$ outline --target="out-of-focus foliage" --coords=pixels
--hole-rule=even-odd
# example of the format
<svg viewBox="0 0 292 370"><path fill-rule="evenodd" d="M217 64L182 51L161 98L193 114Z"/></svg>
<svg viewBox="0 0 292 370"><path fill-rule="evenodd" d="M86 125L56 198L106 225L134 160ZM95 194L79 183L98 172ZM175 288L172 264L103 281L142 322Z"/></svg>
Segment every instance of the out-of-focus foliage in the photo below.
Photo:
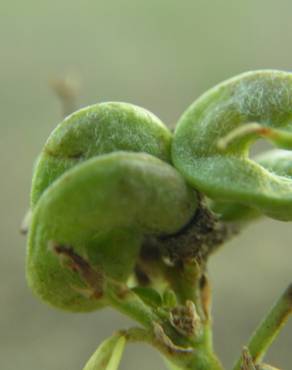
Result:
<svg viewBox="0 0 292 370"><path fill-rule="evenodd" d="M172 127L181 113L199 94L220 81L244 71L262 68L292 69L291 20L292 3L288 0L278 2L270 0L223 1L157 0L140 1L128 0L43 1L29 0L22 2L2 0L0 7L0 96L1 118L0 122L1 212L0 236L1 242L0 275L1 312L0 367L6 370L21 369L26 370L80 369L99 343L117 327L126 327L130 323L120 316L106 312L77 315L60 312L43 305L31 295L24 278L25 239L19 235L19 225L28 205L32 164L52 128L61 120L60 105L48 86L52 79L69 74L80 81L80 106L108 100L128 101L148 108ZM215 343L226 364L230 365L259 319L291 279L292 235L290 224L271 221L264 221L251 227L211 259L210 273L214 289ZM135 351L128 350L122 362L122 370L146 369L163 367L161 359L145 346L138 346ZM290 323L270 352L266 361L287 369L291 363L292 328Z"/></svg>

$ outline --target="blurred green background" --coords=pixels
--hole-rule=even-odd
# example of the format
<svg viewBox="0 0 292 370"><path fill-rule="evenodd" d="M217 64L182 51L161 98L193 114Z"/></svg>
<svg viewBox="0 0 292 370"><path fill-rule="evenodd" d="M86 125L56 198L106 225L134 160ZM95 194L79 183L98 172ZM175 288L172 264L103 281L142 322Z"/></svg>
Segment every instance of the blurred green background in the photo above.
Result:
<svg viewBox="0 0 292 370"><path fill-rule="evenodd" d="M28 205L28 199L33 162L50 132L60 120L60 103L49 88L48 80L71 74L81 82L79 106L107 100L128 101L150 109L172 127L184 109L205 90L220 81L244 71L262 68L292 69L292 4L291 0L212 0L146 0L85 0L81 1L57 0L44 1L30 0L22 1L2 0L0 4L0 96L1 118L0 122L1 210L0 236L1 240L0 281L0 368L4 370L79 370L102 339L109 335L117 328L130 326L130 321L115 312L103 311L90 314L68 314L50 308L33 297L25 282L25 238L19 235L19 225ZM290 224L264 220L250 227L235 240L231 242L211 259L210 270L214 292L215 345L225 364L229 367L262 315L291 280L292 265L291 230ZM162 370L164 366L158 354L148 347L137 345L128 347L121 370ZM291 370L292 356L292 319L268 354L267 358L273 365Z"/></svg>

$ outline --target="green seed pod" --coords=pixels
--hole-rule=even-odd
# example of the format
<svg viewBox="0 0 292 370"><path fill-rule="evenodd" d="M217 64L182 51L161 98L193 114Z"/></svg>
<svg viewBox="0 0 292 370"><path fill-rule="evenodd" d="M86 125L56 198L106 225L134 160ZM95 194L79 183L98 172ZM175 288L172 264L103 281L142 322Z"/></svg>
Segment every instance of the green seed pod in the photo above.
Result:
<svg viewBox="0 0 292 370"><path fill-rule="evenodd" d="M292 178L292 152L290 151L278 149L274 149L266 152L255 157L254 160L270 172L278 176L282 176L285 178ZM255 219L260 217L261 215L260 211L257 209L242 205L240 203L226 202L220 201L218 202L213 202L212 208L216 213L220 214L220 218L225 221L230 222L247 222Z"/></svg>
<svg viewBox="0 0 292 370"><path fill-rule="evenodd" d="M292 220L292 179L274 173L248 157L250 145L260 137L264 137L282 148L288 149L292 147L292 73L266 70L246 73L220 84L206 93L193 104L183 115L178 123L173 140L172 153L173 162L190 184L214 200L238 202L249 207L256 208L261 212L273 218L284 220Z"/></svg>
<svg viewBox="0 0 292 370"><path fill-rule="evenodd" d="M63 174L42 194L33 211L29 236L29 248L27 262L27 274L30 285L35 293L54 306L73 311L87 311L96 309L107 303L102 290L102 277L107 277L121 281L126 280L133 270L142 240L144 235L172 234L181 229L193 216L197 204L195 192L187 186L182 176L170 165L148 154L138 153L116 152L95 157L77 165ZM56 254L52 253L52 243L56 252L65 252L74 260L82 257L82 263L71 268L65 268ZM86 295L81 293L87 291L86 279L97 283L100 279L100 286ZM76 272L81 264L81 274Z"/></svg>
<svg viewBox="0 0 292 370"><path fill-rule="evenodd" d="M69 169L83 161L95 156L121 150L133 152L144 152L155 156L165 161L170 162L170 148L172 136L169 130L158 118L148 111L137 106L125 103L109 102L86 107L80 110L67 117L64 121L60 123L52 133L46 143L36 165L32 182L31 201L31 207L33 208L44 190L61 175Z"/></svg>

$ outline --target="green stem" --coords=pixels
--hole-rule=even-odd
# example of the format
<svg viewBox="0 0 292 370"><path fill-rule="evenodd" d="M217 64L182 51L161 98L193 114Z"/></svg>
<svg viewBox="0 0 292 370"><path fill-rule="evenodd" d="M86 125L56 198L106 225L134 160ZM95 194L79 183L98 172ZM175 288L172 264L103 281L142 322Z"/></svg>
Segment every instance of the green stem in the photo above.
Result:
<svg viewBox="0 0 292 370"><path fill-rule="evenodd" d="M146 304L131 290L126 285L113 282L107 282L104 290L108 301L111 306L120 312L130 317L142 325L147 330L149 335L145 337L144 341L150 339L149 334L153 335L155 326L155 324L159 324L165 332L165 335L171 339L177 346L181 346L183 348L192 346L192 340L184 337L177 332L171 325L164 312L160 312L160 310L155 310Z"/></svg>
<svg viewBox="0 0 292 370"><path fill-rule="evenodd" d="M222 370L222 367L214 354L206 347L204 343L198 345L190 339L183 337L173 329L169 323L164 321L134 293L125 286L121 284L111 282L107 283L105 291L108 300L113 307L142 324L146 329L138 328L131 329L123 334L127 333L126 337L128 341L143 341L148 343L156 348L171 362L183 370ZM161 332L158 336L155 332L155 326L161 327Z"/></svg>
<svg viewBox="0 0 292 370"><path fill-rule="evenodd" d="M260 324L252 336L247 346L252 357L255 363L260 362L268 349L276 338L285 324L289 317L292 313L292 284L290 284L286 290L272 308L265 318ZM240 358L234 366L233 370L240 370L241 366L242 359Z"/></svg>
<svg viewBox="0 0 292 370"><path fill-rule="evenodd" d="M196 349L194 353L186 358L180 363L175 361L175 365L169 358L166 362L171 370L222 370L223 368L213 350L212 323L210 309L211 311L211 292L208 279L206 275L201 273L201 268L196 261L192 261L184 264L183 269L179 269L169 268L167 275L169 281L172 289L174 290L180 303L181 304L185 304L188 299L195 303L197 310L202 322L202 333L200 339L198 340L194 338L193 348Z"/></svg>
<svg viewBox="0 0 292 370"><path fill-rule="evenodd" d="M199 273L198 268L199 270L198 264L194 263L192 264L184 264L183 268L176 268L170 267L167 272L167 277L170 282L172 288L176 294L178 300L180 304L184 305L188 299L194 302L197 306L198 300L198 287Z"/></svg>
<svg viewBox="0 0 292 370"><path fill-rule="evenodd" d="M203 346L196 348L192 351L181 351L181 348L177 347L169 347L155 337L154 333L150 333L149 331L142 328L132 328L127 330L118 332L126 338L127 342L135 342L139 341L145 342L153 346L161 352L166 363L170 370L176 370L224 370L223 369L217 358Z"/></svg>
<svg viewBox="0 0 292 370"><path fill-rule="evenodd" d="M148 343L158 349L167 360L182 370L224 370L213 351L209 342L211 337L210 321L202 311L204 323L203 334L199 339L186 337L177 332L171 325L168 319L161 314L147 305L132 291L124 284L111 281L106 281L104 288L105 295L111 306L142 324L145 329L139 328L132 329L127 332L127 341L143 341ZM192 300L196 296L196 300L201 302L199 304L202 310L201 301L201 288L197 282L195 291L189 286L189 294L186 295L186 300L190 294Z"/></svg>
<svg viewBox="0 0 292 370"><path fill-rule="evenodd" d="M224 369L218 359L214 354L214 353L209 352L202 348L195 350L195 353L182 361L173 361L173 363L175 367L174 369L187 370L224 370Z"/></svg>
<svg viewBox="0 0 292 370"><path fill-rule="evenodd" d="M159 316L155 314L153 310L148 306L133 292L125 285L112 282L107 282L105 289L105 293L108 300L112 307L125 314L133 319L138 322L146 328L152 330L154 322L159 322L160 319Z"/></svg>

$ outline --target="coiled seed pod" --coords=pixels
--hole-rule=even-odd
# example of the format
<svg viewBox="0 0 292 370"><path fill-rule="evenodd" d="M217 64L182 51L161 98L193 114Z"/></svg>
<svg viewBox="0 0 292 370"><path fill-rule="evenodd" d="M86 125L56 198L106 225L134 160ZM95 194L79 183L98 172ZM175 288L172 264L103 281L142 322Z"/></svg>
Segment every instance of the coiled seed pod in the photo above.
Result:
<svg viewBox="0 0 292 370"><path fill-rule="evenodd" d="M167 128L158 118L148 111L132 104L112 102L93 105L82 109L72 114L59 124L49 137L37 162L32 182L31 201L31 206L33 208L43 191L62 174L74 166L90 158L98 155L120 150L148 153L168 162L170 161L170 156L171 134Z"/></svg>
<svg viewBox="0 0 292 370"><path fill-rule="evenodd" d="M133 270L143 236L148 234L155 235L176 232L189 221L196 209L196 196L192 189L188 187L180 174L170 165L150 155L139 153L116 152L92 158L65 172L42 194L33 212L29 236L29 247L27 263L27 275L31 287L41 298L58 307L74 311L85 311L95 309L107 303L102 296L102 288L99 297L93 294L86 297L81 292L86 289L86 284L76 272L64 267L50 248L52 242L56 247L69 246L73 253L83 257L86 261L104 276L119 280L126 280Z"/></svg>
<svg viewBox="0 0 292 370"><path fill-rule="evenodd" d="M282 220L292 220L292 179L275 173L252 160L248 157L250 145L260 137L264 137L271 141L281 148L289 149L292 145L292 73L266 70L246 73L220 84L207 92L195 102L183 115L178 123L173 140L172 153L173 162L190 184L211 198L218 201L230 201L258 209L262 213L274 218Z"/></svg>
<svg viewBox="0 0 292 370"><path fill-rule="evenodd" d="M170 146L172 135L159 119L144 109L125 103L103 103L82 109L66 118L51 134L39 158L34 172L31 196L32 214L29 235L29 248L27 260L27 276L32 289L46 301L55 306L73 311L86 311L101 307L107 303L102 290L104 277L121 281L125 281L133 271L134 266L144 235L156 235L175 232L187 223L196 210L196 195L185 183L180 174L165 162L170 162ZM142 152L150 154L134 153L129 152Z"/></svg>

